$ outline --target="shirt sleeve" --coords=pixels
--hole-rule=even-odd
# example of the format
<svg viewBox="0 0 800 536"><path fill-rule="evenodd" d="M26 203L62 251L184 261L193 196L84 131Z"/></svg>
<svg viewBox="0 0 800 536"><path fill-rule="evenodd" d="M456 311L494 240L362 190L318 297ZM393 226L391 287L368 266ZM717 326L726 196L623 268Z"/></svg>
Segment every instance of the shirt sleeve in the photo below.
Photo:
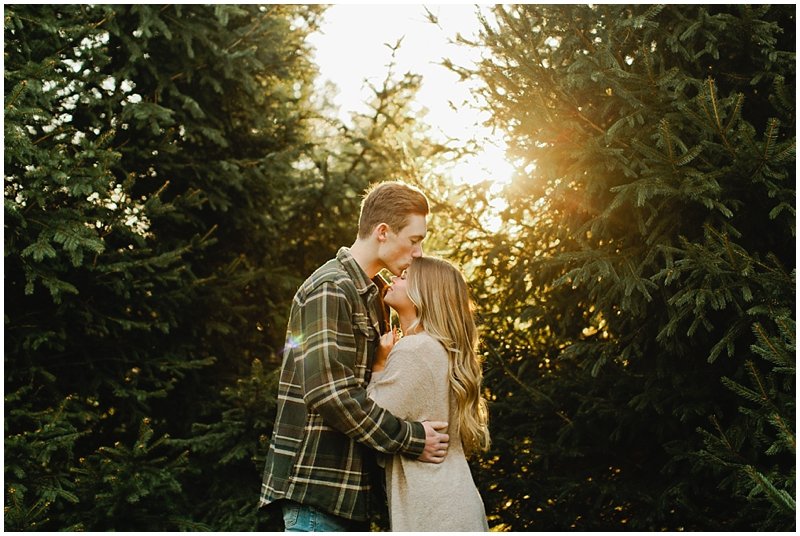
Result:
<svg viewBox="0 0 800 536"><path fill-rule="evenodd" d="M344 433L353 439L377 451L390 454L400 453L412 457L418 457L423 451L425 443L425 432L421 423L403 421L370 399L365 389L356 378L353 368L356 358L356 341L351 316L351 309L346 295L334 283L323 283L309 295L301 312L302 338L300 336L304 400L308 408L319 413L326 424Z"/></svg>

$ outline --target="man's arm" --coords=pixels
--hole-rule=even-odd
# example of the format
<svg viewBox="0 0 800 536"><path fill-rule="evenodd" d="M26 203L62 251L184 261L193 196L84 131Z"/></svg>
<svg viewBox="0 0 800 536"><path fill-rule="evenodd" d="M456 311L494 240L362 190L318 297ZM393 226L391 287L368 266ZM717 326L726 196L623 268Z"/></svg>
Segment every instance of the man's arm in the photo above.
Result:
<svg viewBox="0 0 800 536"><path fill-rule="evenodd" d="M397 333L392 331L381 336L373 369L373 380L367 388L368 395L380 405L395 414L405 418L412 418L423 413L424 401L433 388L434 383L430 371L412 362L411 358L400 350L394 353L392 364L387 371L387 363L392 349L398 340ZM441 463L447 454L449 436L445 431L449 423L445 422L425 421L423 425L426 433L426 441L425 450L417 459L424 462Z"/></svg>
<svg viewBox="0 0 800 536"><path fill-rule="evenodd" d="M441 438L427 431L422 423L402 421L368 398L366 392L356 378L352 366L357 361L355 335L352 324L351 307L345 294L333 283L325 282L308 295L302 311L301 363L304 400L309 410L319 412L326 424L373 449L389 454L400 453L413 457L426 456L433 459L441 448Z"/></svg>

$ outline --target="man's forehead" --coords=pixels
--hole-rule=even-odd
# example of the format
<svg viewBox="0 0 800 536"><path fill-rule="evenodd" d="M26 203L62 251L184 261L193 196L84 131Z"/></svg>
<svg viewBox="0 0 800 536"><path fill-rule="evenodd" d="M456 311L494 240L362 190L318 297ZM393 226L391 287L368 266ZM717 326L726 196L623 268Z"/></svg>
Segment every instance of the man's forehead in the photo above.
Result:
<svg viewBox="0 0 800 536"><path fill-rule="evenodd" d="M419 237L421 238L425 236L427 232L427 222L425 217L420 215L412 215L409 220L406 226L401 230L400 234L413 237Z"/></svg>

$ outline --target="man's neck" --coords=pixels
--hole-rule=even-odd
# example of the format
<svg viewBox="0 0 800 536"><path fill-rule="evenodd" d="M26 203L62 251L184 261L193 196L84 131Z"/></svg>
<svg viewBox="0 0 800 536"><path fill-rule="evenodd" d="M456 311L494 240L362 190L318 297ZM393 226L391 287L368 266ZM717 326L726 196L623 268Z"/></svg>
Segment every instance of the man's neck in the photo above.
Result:
<svg viewBox="0 0 800 536"><path fill-rule="evenodd" d="M356 262L366 274L369 279L373 279L382 268L374 249L370 243L359 238L355 242L350 248L350 252Z"/></svg>

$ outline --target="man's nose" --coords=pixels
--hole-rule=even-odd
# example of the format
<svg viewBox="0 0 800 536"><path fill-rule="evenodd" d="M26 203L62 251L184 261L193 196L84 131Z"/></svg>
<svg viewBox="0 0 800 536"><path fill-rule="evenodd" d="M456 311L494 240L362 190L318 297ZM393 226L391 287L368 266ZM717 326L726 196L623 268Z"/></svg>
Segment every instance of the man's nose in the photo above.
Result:
<svg viewBox="0 0 800 536"><path fill-rule="evenodd" d="M423 249L421 245L415 246L412 252L412 258L419 258L423 256Z"/></svg>

